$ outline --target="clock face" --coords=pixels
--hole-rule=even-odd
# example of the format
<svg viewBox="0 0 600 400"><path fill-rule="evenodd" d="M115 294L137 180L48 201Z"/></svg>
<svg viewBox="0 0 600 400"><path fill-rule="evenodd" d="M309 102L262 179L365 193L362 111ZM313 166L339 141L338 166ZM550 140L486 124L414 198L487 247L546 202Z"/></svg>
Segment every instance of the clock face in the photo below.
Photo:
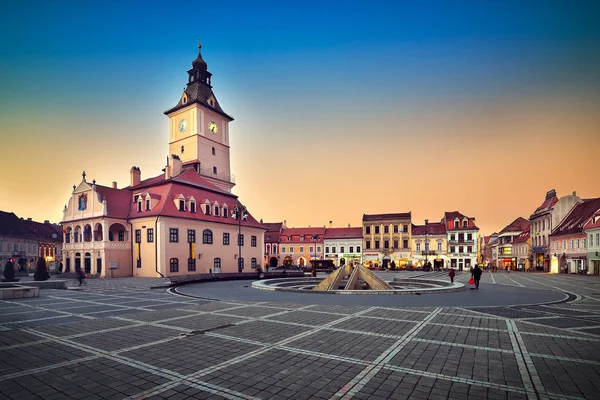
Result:
<svg viewBox="0 0 600 400"><path fill-rule="evenodd" d="M184 133L187 129L187 121L184 119L182 119L179 123L178 128L181 133Z"/></svg>
<svg viewBox="0 0 600 400"><path fill-rule="evenodd" d="M218 133L218 127L216 123L212 121L211 121L208 126L209 130L214 134Z"/></svg>

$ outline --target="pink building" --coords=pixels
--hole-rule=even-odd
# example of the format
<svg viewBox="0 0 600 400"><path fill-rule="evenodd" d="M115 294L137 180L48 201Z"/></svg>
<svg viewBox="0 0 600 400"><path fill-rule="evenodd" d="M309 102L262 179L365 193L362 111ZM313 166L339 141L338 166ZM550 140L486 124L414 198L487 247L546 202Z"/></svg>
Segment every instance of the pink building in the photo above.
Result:
<svg viewBox="0 0 600 400"><path fill-rule="evenodd" d="M600 209L600 198L594 199L586 199L576 204L553 231L550 237L550 246L552 253L551 272L570 273L581 273L588 269L587 260L587 235L584 230L584 226Z"/></svg>
<svg viewBox="0 0 600 400"><path fill-rule="evenodd" d="M170 154L167 164L161 174L142 180L140 169L134 166L130 171L130 185L119 190L115 181L110 187L88 182L84 171L82 181L75 187L63 213L64 242L63 249L66 270L84 269L88 273L106 277L140 276L147 277L169 276L202 273L217 273L249 271L263 262L263 236L265 228L251 216L231 191L234 184L230 169L229 124L233 119L223 111L212 90L211 75L201 55L199 45L199 53L188 73L188 84L176 106L164 113L170 118L169 148Z"/></svg>

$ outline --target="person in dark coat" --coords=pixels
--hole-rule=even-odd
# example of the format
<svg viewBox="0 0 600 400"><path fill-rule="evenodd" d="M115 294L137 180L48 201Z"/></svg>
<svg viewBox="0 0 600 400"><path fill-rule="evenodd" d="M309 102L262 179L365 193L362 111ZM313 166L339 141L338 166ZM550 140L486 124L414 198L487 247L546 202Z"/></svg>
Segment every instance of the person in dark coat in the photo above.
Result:
<svg viewBox="0 0 600 400"><path fill-rule="evenodd" d="M479 287L480 279L483 271L480 269L478 265L474 265L476 266L472 269L472 276L475 282L475 288L478 289Z"/></svg>

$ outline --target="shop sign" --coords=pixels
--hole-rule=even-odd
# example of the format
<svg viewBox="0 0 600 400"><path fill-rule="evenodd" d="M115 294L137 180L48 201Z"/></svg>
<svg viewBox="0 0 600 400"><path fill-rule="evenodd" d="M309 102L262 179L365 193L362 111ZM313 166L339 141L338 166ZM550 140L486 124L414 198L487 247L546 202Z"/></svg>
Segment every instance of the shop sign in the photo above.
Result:
<svg viewBox="0 0 600 400"><path fill-rule="evenodd" d="M358 254L343 254L342 257L349 258L359 258L362 257Z"/></svg>
<svg viewBox="0 0 600 400"><path fill-rule="evenodd" d="M378 257L378 253L365 253L364 256L367 257Z"/></svg>

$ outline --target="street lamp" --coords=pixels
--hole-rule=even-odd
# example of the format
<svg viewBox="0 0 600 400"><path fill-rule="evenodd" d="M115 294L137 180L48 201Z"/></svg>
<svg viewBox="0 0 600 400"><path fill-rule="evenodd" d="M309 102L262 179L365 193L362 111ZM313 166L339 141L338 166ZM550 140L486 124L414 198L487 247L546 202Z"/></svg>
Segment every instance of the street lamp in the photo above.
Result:
<svg viewBox="0 0 600 400"><path fill-rule="evenodd" d="M235 217L238 221L238 272L242 274L243 268L243 262L242 253L241 246L242 248L241 239L241 223L242 219L247 221L248 214L245 206L241 205L241 211L237 204L234 207L233 212L235 215Z"/></svg>

